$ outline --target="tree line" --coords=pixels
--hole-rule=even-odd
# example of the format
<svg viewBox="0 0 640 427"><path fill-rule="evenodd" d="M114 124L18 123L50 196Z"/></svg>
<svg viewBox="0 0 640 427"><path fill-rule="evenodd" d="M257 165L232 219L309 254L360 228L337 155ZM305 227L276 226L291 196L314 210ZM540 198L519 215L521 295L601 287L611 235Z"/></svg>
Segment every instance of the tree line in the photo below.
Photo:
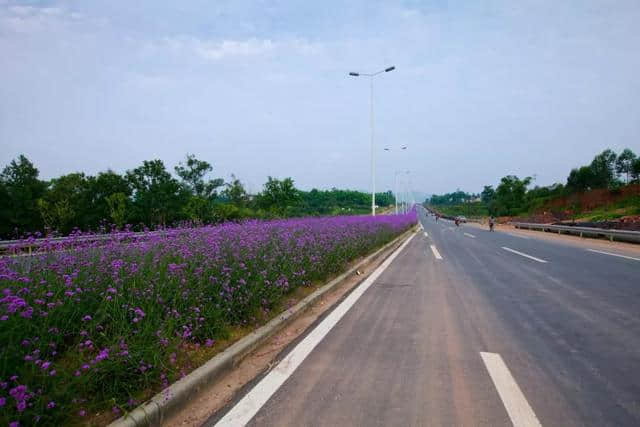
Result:
<svg viewBox="0 0 640 427"><path fill-rule="evenodd" d="M503 216L514 216L531 211L542 206L548 201L555 198L596 189L615 189L628 184L640 182L640 158L631 150L627 148L618 155L611 149L607 149L594 157L591 163L571 170L565 184L559 183L548 186L537 186L529 188L534 178L530 177L520 178L514 175L510 175L503 177L495 188L491 185L484 186L483 190L480 194L467 193L459 190L441 195L433 195L426 202L434 206L454 206L466 204L480 204L489 214Z"/></svg>
<svg viewBox="0 0 640 427"><path fill-rule="evenodd" d="M123 174L108 170L93 176L81 172L68 174L49 180L40 180L38 169L22 154L4 168L0 176L0 239L23 237L26 233L43 234L67 234L75 230L90 231L106 231L125 228L140 229L172 225L187 221L204 224L253 218L269 218L314 215L353 214L368 212L372 195L363 192L339 189L302 191L296 188L292 178L277 179L269 176L261 192L251 196L241 181L233 174L228 182L221 178L211 178L213 165L190 154L174 168L175 176L167 168L162 160L149 160ZM375 194L378 206L389 206L396 202L391 191Z"/></svg>

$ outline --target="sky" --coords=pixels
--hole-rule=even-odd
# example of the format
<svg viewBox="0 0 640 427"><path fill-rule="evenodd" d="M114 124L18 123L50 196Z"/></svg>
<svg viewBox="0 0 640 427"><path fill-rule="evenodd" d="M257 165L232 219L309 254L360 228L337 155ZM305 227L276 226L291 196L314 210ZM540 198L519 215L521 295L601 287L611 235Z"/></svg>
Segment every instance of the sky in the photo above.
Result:
<svg viewBox="0 0 640 427"><path fill-rule="evenodd" d="M640 150L640 3L636 0L543 0L423 1L189 0L60 0L30 1L0 0L0 165L5 165L22 153L34 162L45 179L77 171L93 174L109 169L121 172L137 167L143 160L162 159L170 170L190 152L214 165L214 177L238 176L253 193L259 191L267 176L292 177L300 189L344 187L369 191L371 178L370 99L368 78L347 76L349 72L373 72L393 65L397 69L374 78L375 143L377 189L393 189L395 171L408 171L413 190L434 194L460 189L475 192L507 175L534 176L539 186L565 181L570 169L587 163L605 148Z"/></svg>

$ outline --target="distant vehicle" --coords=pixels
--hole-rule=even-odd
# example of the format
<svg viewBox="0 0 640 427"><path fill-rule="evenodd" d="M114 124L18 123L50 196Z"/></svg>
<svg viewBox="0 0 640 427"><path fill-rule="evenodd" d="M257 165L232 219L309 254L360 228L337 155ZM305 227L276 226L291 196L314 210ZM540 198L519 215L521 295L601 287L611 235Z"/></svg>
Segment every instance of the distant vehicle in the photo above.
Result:
<svg viewBox="0 0 640 427"><path fill-rule="evenodd" d="M456 218L459 222L464 223L468 222L467 221L467 218L464 216L459 216Z"/></svg>

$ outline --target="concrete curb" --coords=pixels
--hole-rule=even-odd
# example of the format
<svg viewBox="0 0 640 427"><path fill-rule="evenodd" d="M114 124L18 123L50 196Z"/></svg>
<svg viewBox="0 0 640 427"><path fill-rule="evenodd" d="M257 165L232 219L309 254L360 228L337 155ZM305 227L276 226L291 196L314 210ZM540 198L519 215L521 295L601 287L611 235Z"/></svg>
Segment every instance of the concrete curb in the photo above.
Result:
<svg viewBox="0 0 640 427"><path fill-rule="evenodd" d="M340 284L364 265L378 258L384 253L393 247L397 246L416 230L415 226L365 258L356 265L318 289L291 308L241 339L192 372L132 411L111 423L108 427L135 427L153 425L159 425L183 406L204 387L235 367L244 357L295 319L320 297Z"/></svg>

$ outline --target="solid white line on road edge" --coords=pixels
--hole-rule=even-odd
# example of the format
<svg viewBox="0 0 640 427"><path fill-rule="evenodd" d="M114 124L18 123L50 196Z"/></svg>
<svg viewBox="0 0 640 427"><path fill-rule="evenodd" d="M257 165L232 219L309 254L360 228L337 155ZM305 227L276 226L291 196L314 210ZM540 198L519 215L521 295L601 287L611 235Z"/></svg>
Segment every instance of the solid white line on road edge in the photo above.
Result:
<svg viewBox="0 0 640 427"><path fill-rule="evenodd" d="M619 257L633 260L640 261L640 258L637 258L629 256L618 254L602 251L591 249L587 249L588 251L602 254Z"/></svg>
<svg viewBox="0 0 640 427"><path fill-rule="evenodd" d="M441 260L443 259L440 254L435 245L430 245L430 247L436 259Z"/></svg>
<svg viewBox="0 0 640 427"><path fill-rule="evenodd" d="M424 235L426 237L428 237L428 234L425 230Z"/></svg>
<svg viewBox="0 0 640 427"><path fill-rule="evenodd" d="M512 375L500 355L495 353L479 352L482 358L501 399L514 426L515 427L541 427L540 423Z"/></svg>
<svg viewBox="0 0 640 427"><path fill-rule="evenodd" d="M530 255L517 251L507 247L502 247L502 249L519 255L536 261L542 263L547 263L547 261L539 258L534 257Z"/></svg>
<svg viewBox="0 0 640 427"><path fill-rule="evenodd" d="M245 426L260 409L305 359L317 345L339 321L391 263L413 238L416 234L412 234L408 239L385 260L366 280L350 293L346 299L341 303L283 359L221 419L217 422L215 426Z"/></svg>
<svg viewBox="0 0 640 427"><path fill-rule="evenodd" d="M469 233L465 232L463 234L471 238L475 238L475 236Z"/></svg>

